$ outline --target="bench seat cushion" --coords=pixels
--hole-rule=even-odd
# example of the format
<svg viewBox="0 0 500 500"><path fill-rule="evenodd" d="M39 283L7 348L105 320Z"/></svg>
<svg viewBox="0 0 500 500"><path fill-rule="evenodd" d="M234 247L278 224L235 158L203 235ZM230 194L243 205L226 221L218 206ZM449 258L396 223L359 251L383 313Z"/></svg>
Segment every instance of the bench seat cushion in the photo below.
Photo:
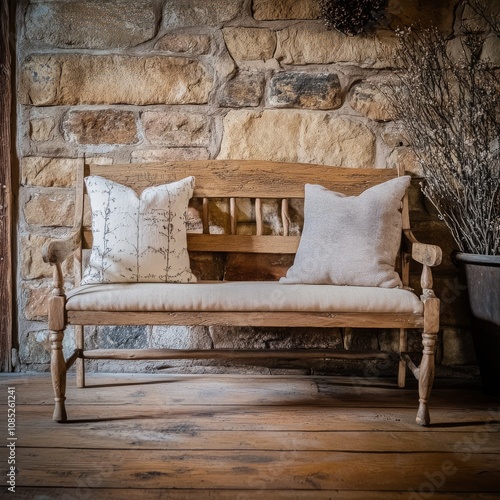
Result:
<svg viewBox="0 0 500 500"><path fill-rule="evenodd" d="M222 312L243 311L276 311L402 313L423 314L423 306L417 295L410 291L396 288L392 289L373 287L298 284L284 285L274 281L270 282L247 281L243 282L223 282L204 281L196 283L126 283L85 285L68 292L66 310L71 311L216 311Z"/></svg>

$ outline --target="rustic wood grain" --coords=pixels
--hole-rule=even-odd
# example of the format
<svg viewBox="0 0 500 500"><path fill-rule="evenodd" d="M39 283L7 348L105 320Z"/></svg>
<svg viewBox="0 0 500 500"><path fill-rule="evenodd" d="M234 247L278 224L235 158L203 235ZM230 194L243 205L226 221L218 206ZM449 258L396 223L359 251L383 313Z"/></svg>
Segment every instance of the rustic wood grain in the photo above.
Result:
<svg viewBox="0 0 500 500"><path fill-rule="evenodd" d="M94 430L110 424L116 430L133 426L144 431L140 439L147 439L147 430L161 429L164 436L169 432L182 432L191 433L195 436L200 432L275 432L285 430L292 432L413 432L422 428L415 425L414 395L412 395L412 408L408 407L411 396L405 394L406 406L376 406L378 395L371 395L371 403L364 399L361 404L354 401L345 404L343 397L334 398L328 403L315 404L314 399L304 401L299 398L284 397L279 401L275 397L272 405L263 389L255 393L253 405L231 404L199 405L209 395L213 397L213 392L201 395L196 403L188 404L178 403L177 398L169 398L170 406L166 408L157 396L155 405L142 401L153 399L148 395L141 398L133 395L144 391L136 387L126 402L110 404L104 400L110 396L112 390L109 386L106 391L99 391L99 397L85 399L85 405L67 405L72 410L68 423L68 428ZM492 439L488 429L498 431L500 421L490 416L487 410L472 409L466 411L457 408L433 409L434 420L438 425L426 427L424 432L434 435L434 439L444 431L458 437L463 431L474 440L474 433L481 433L481 439ZM43 432L47 429L48 437L56 438L60 428L66 429L50 420L52 413L51 394L46 392L43 405L25 405L19 411L27 423L36 420L46 420L43 424L29 424ZM231 391L229 401L238 397ZM70 386L67 391L77 397ZM258 401L257 394L264 401Z"/></svg>
<svg viewBox="0 0 500 500"><path fill-rule="evenodd" d="M18 448L18 461L24 464L17 476L18 486L41 486L49 481L55 486L74 487L81 481L96 476L100 478L100 487L112 487L118 484L122 487L140 488L193 488L206 489L219 488L222 483L228 489L250 488L259 489L285 489L314 490L331 489L400 491L412 487L417 489L426 478L422 474L422 470L441 471L444 462L451 462L448 453L378 453L375 461L371 454L315 451L303 451L299 454L294 451L244 451L132 450L121 450L119 454L112 450L80 450L76 456L74 450L60 449L53 453L37 448ZM452 463L455 472L446 476L447 489L460 491L491 492L498 488L500 483L500 472L497 454L472 455L467 462L456 461Z"/></svg>
<svg viewBox="0 0 500 500"><path fill-rule="evenodd" d="M235 494L237 499L246 500L257 498L261 500L365 500L409 500L409 491L389 492L330 490L287 490L283 491L277 490L260 490L242 489L237 491L216 489L207 490L195 489L169 490L151 488L140 490L140 496L141 500L156 500L164 498L171 500L235 500ZM60 488L20 487L17 491L28 498L71 498L75 490L68 488ZM486 500L498 500L498 494L481 492L479 498L476 492L465 492L443 493L439 492L434 495L437 500ZM99 500L112 500L130 498L131 489L109 488L93 488L92 492Z"/></svg>
<svg viewBox="0 0 500 500"><path fill-rule="evenodd" d="M387 359L391 358L388 353L380 351L346 351L327 349L289 349L285 350L255 349L207 349L203 350L191 349L94 349L80 353L86 359L122 359L139 360L195 359L275 359L350 359L354 360Z"/></svg>
<svg viewBox="0 0 500 500"><path fill-rule="evenodd" d="M295 254L299 245L300 237L296 236L260 235L236 235L236 221L232 228L235 233L226 234L187 233L187 242L188 250L193 251L218 252L249 253L293 254ZM89 228L83 230L83 247L87 249L92 248L92 230ZM231 221L236 220L231 217Z"/></svg>
<svg viewBox="0 0 500 500"><path fill-rule="evenodd" d="M422 328L424 323L423 316L418 314L390 313L366 313L362 315L354 313L327 313L285 312L238 312L152 312L130 311L82 311L68 310L67 315L67 324L102 325L150 325L171 325L188 326L205 325L209 326L218 325L241 326L270 326L279 327L292 325L296 327L339 327L380 328L383 324L384 328Z"/></svg>
<svg viewBox="0 0 500 500"><path fill-rule="evenodd" d="M33 425L19 427L24 439L33 447L41 448L98 449L119 450L128 448L150 450L167 448L173 450L234 450L237 443L238 450L261 450L278 449L286 451L344 451L369 452L375 449L379 452L455 452L456 443L473 441L473 433L464 431L458 432L443 433L438 436L434 433L422 434L405 431L377 430L352 431L348 430L313 431L303 430L226 430L222 432L216 429L210 430L197 429L190 432L186 429L176 428L168 418L139 419L135 422L124 420L106 420L107 411L100 422L93 422L93 433L84 432L88 423L82 422L60 427L55 433L50 428L31 421ZM498 453L500 446L500 438L498 433L492 433L481 447L481 453Z"/></svg>
<svg viewBox="0 0 500 500"><path fill-rule="evenodd" d="M231 252L238 253L263 253L286 254L295 254L299 244L300 236L288 236L266 235L259 234L255 235L237 235L234 233L230 235L218 234L188 234L187 236L188 250L193 251ZM262 233L262 222L259 229Z"/></svg>
<svg viewBox="0 0 500 500"><path fill-rule="evenodd" d="M10 30L9 0L1 0L0 7L0 138L0 305L0 371L11 371L12 330L13 325L12 252L11 245L12 239L12 206L13 202L12 191L11 156L11 102L12 98L11 77L11 59L9 38Z"/></svg>
<svg viewBox="0 0 500 500"><path fill-rule="evenodd" d="M357 195L368 188L396 177L398 173L393 169L355 169L296 163L287 163L247 160L198 160L194 161L180 161L142 165L139 170L136 165L86 165L86 173L92 175L100 175L133 188L138 192L153 184L161 184L178 180L193 174L196 179L194 197L276 198L304 198L304 184L319 180L324 187L350 195Z"/></svg>
<svg viewBox="0 0 500 500"><path fill-rule="evenodd" d="M463 381L445 380L435 392L433 413L435 424L425 429L414 425L414 390L397 389L392 381L368 378L357 381L347 377L114 374L92 374L87 378L91 389L76 389L72 375L69 392L80 396L85 403L72 408L72 419L62 426L51 421L51 382L47 374L13 374L0 379L0 388L15 385L17 396L17 432L22 438L16 451L18 471L16 492L20 498L78 498L84 495L89 498L247 499L252 498L377 500L410 499L412 491L428 492L431 479L437 482L431 498L498 498L500 491L500 436L499 399L483 394L477 385ZM6 403L0 405L0 411L5 415Z"/></svg>

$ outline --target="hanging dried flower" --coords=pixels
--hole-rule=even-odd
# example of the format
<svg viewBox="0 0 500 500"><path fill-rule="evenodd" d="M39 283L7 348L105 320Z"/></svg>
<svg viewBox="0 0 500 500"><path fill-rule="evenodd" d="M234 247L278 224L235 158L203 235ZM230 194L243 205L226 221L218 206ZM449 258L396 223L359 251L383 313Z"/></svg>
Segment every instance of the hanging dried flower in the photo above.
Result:
<svg viewBox="0 0 500 500"><path fill-rule="evenodd" d="M328 29L335 29L344 34L350 36L356 35L368 30L381 22L384 18L388 0L319 0L321 15L325 22Z"/></svg>

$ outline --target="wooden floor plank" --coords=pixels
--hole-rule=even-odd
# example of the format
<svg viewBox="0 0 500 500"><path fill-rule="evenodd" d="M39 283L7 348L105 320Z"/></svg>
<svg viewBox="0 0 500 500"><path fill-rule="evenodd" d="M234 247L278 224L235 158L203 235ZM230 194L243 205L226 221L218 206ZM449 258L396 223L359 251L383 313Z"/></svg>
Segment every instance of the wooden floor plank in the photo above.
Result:
<svg viewBox="0 0 500 500"><path fill-rule="evenodd" d="M52 406L25 406L17 409L17 431L23 443L38 447L98 448L119 449L127 448L154 449L233 449L320 450L432 451L453 451L459 447L479 449L482 453L500 451L500 418L496 419L496 413L480 411L436 411L436 418L449 421L425 429L413 423L414 412L405 410L409 421L368 409L355 411L351 409L300 408L258 407L242 409L238 407L215 408L211 413L204 408L194 407L163 410L152 407L131 410L128 406L122 414L116 406L100 406L98 413L95 408L74 408L81 420L62 424L52 421Z"/></svg>
<svg viewBox="0 0 500 500"><path fill-rule="evenodd" d="M303 451L299 453L292 451L193 451L121 450L119 454L112 450L80 450L75 455L74 450L60 449L18 448L18 460L21 465L17 478L18 486L41 486L48 484L64 487L78 487L81 481L101 487L112 487L117 484L130 488L170 488L237 489L241 488L264 489L290 489L321 490L325 489L398 491L410 488L418 490L422 483L428 481L426 473L435 475L439 484L446 485L446 491L497 491L500 487L500 454L471 455L468 460L452 459L448 453L355 453L312 451Z"/></svg>
<svg viewBox="0 0 500 500"><path fill-rule="evenodd" d="M466 382L446 381L434 391L431 400L432 425L427 429L415 425L416 387L400 390L389 380L366 379L360 381L347 377L234 376L125 374L92 374L89 378L90 387L83 390L70 386L68 393L69 422L61 425L52 421L52 387L48 374L0 376L1 391L10 386L16 386L16 445L17 491L19 498L47 499L60 498L204 500L209 499L375 500L435 498L450 499L482 499L500 498L500 400L485 395L475 386ZM6 405L2 400L0 424L6 430Z"/></svg>
<svg viewBox="0 0 500 500"><path fill-rule="evenodd" d="M289 490L282 491L276 490L253 490L249 489L237 490L206 490L186 489L182 490L146 489L140 490L139 494L135 497L135 490L126 489L82 488L80 496L102 500L119 500L139 498L143 500L278 500L411 500L410 493L406 491L387 491L381 492L367 491L323 490L325 491ZM16 490L18 497L27 500L35 499L40 500L45 500L58 498L67 499L75 498L75 490L70 488L57 488L21 487ZM436 500L498 500L499 496L495 493L467 492L455 492L451 493L435 491L431 497Z"/></svg>
<svg viewBox="0 0 500 500"><path fill-rule="evenodd" d="M196 432L208 430L259 431L279 431L283 430L298 431L367 431L456 432L480 432L491 428L498 429L500 423L499 412L491 410L433 409L432 416L434 423L429 427L423 428L415 424L415 409L402 408L392 409L328 407L314 405L290 406L190 406L168 407L145 405L134 407L130 405L115 405L111 406L97 405L85 407L81 404L67 407L71 417L65 424L52 422L52 405L22 407L18 409L18 425L29 424L30 418L36 428L43 421L43 425L50 424L53 429L76 425L92 426L106 422L128 422L147 426L149 422L166 419L166 429Z"/></svg>
<svg viewBox="0 0 500 500"><path fill-rule="evenodd" d="M271 450L302 451L306 450L337 451L422 452L448 452L452 453L465 452L471 448L482 453L497 453L500 449L500 433L484 431L479 435L475 432L459 432L441 433L438 440L433 433L386 431L382 432L372 431L357 432L353 431L306 432L300 431L192 431L188 429L184 432L170 429L169 420L160 420L149 426L146 420L139 420L133 423L106 425L93 425L91 433L85 432L82 426L72 429L67 426L56 428L44 428L40 426L18 426L18 434L31 446L40 448L63 447L70 449L159 449L182 450Z"/></svg>
<svg viewBox="0 0 500 500"><path fill-rule="evenodd" d="M73 375L68 377L67 404L99 405L103 404L156 405L189 405L206 403L211 405L244 404L272 405L303 404L310 403L343 406L391 408L397 407L418 408L418 392L413 381L408 389L399 389L393 379L361 379L357 377L318 377L248 376L164 375L120 374L108 375L93 374L88 377L88 388L76 389ZM53 395L50 376L44 374L35 386L24 377L9 377L9 384L17 386L17 404L52 404ZM469 384L459 389L468 408L491 406L500 407L500 398L485 395ZM431 406L456 407L457 388L446 380L447 389L437 390L431 395ZM0 386L8 382L0 380Z"/></svg>

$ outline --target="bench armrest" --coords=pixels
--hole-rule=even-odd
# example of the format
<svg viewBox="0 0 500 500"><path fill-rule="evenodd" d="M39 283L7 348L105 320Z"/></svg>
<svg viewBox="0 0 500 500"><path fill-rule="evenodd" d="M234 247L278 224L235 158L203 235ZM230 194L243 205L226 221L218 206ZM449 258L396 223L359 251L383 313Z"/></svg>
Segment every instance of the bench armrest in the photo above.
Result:
<svg viewBox="0 0 500 500"><path fill-rule="evenodd" d="M65 296L64 285L64 279L62 269L62 263L78 248L81 238L81 230L73 230L66 238L54 239L46 243L42 250L42 257L45 262L50 264L54 267L53 272L53 283L52 296Z"/></svg>
<svg viewBox="0 0 500 500"><path fill-rule="evenodd" d="M406 246L408 252L414 260L422 264L423 266L421 277L422 297L423 300L436 297L433 290L433 281L431 268L440 265L442 258L442 252L441 248L435 245L420 243L410 230L404 230L403 233L404 243Z"/></svg>
<svg viewBox="0 0 500 500"><path fill-rule="evenodd" d="M51 264L61 264L77 249L80 242L81 233L78 229L77 231L72 231L67 237L48 241L44 246L42 250L42 257L45 262Z"/></svg>
<svg viewBox="0 0 500 500"><path fill-rule="evenodd" d="M408 249L408 252L414 260L424 265L431 267L438 266L442 260L442 251L440 247L435 245L427 244L419 242L410 230L405 230L403 232L405 243Z"/></svg>

